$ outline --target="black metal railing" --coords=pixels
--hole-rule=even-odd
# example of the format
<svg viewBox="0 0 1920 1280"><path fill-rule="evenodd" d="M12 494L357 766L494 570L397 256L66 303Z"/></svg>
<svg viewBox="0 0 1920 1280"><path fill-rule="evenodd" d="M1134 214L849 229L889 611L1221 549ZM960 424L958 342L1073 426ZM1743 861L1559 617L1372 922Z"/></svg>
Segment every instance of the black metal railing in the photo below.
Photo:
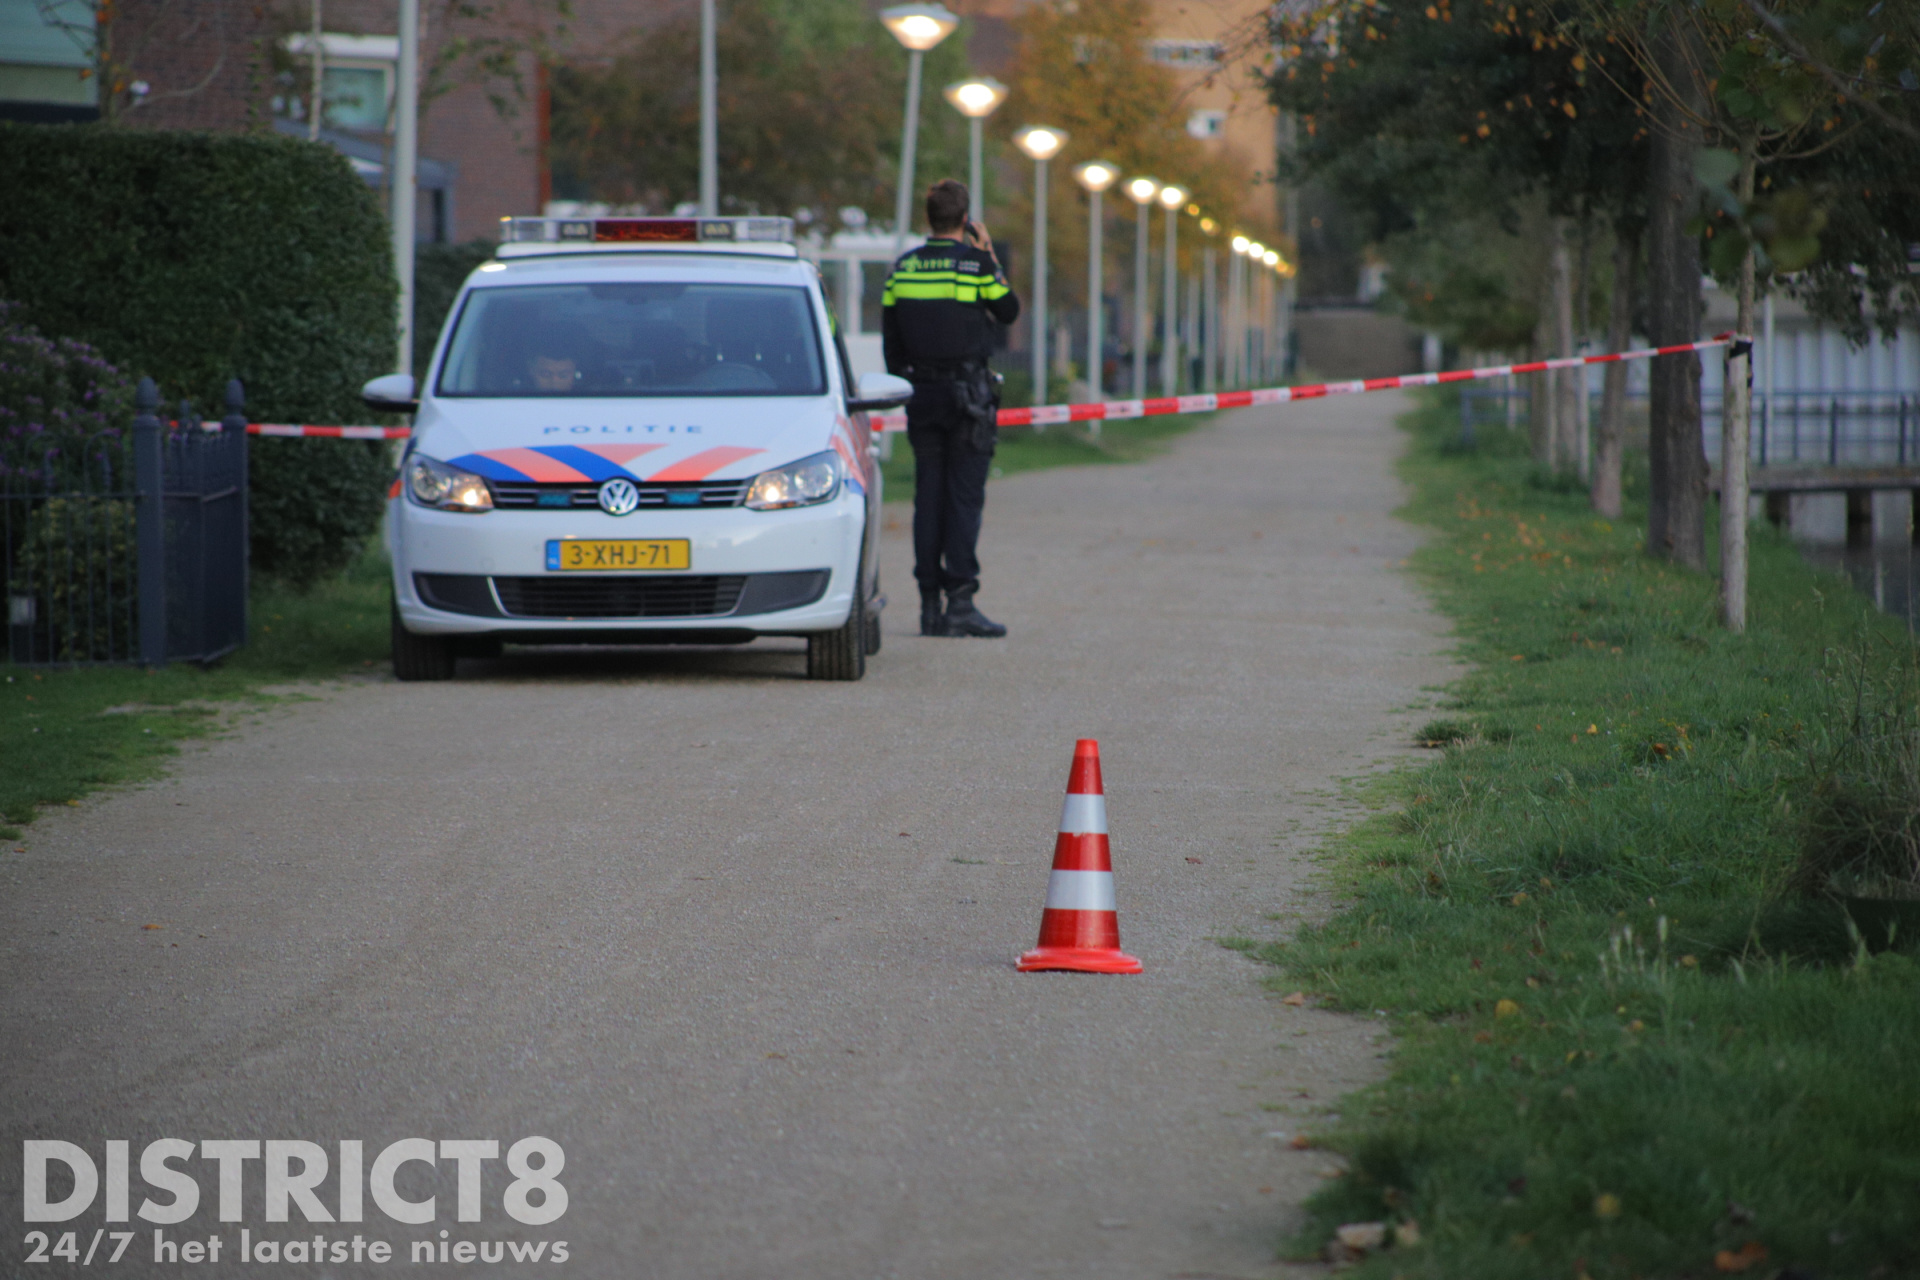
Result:
<svg viewBox="0 0 1920 1280"><path fill-rule="evenodd" d="M1920 392L1806 390L1774 392L1769 405L1767 396L1756 392L1751 413L1750 461L1757 466L1800 464L1820 466L1920 465ZM1476 430L1512 422L1525 427L1531 397L1525 384L1509 388L1496 382L1462 385L1459 392L1463 435L1470 440ZM1702 399L1702 429L1704 452L1717 465L1720 450L1722 405L1718 395L1707 394ZM1645 392L1628 395L1627 411L1644 416L1648 404ZM1590 395L1590 414L1597 420L1600 398L1597 390Z"/></svg>
<svg viewBox="0 0 1920 1280"><path fill-rule="evenodd" d="M0 443L0 587L7 609L6 656L17 664L165 663L170 660L209 661L237 648L245 639L247 599L247 436L240 383L227 386L227 414L217 430L206 430L186 404L175 424L160 422L155 384L141 378L131 430L111 429L86 437L36 438Z"/></svg>

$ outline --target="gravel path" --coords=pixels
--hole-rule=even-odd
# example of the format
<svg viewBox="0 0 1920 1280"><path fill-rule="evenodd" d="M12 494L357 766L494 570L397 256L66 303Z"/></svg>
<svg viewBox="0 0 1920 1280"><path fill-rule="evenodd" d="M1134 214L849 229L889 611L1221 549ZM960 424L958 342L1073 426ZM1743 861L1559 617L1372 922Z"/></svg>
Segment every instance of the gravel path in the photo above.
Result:
<svg viewBox="0 0 1920 1280"><path fill-rule="evenodd" d="M807 1280L1282 1276L1275 1245L1330 1161L1284 1141L1382 1068L1378 1024L1283 1005L1221 937L1276 935L1292 915L1325 911L1301 851L1336 812L1332 782L1403 753L1422 689L1448 677L1443 628L1397 568L1419 535L1392 519L1395 394L1226 414L1152 463L1031 473L994 483L986 524L984 609L1014 629L1004 643L918 638L903 506L889 510L887 644L860 685L808 684L792 641L741 650L507 657L440 686L355 681L183 757L166 781L46 816L1 864L0 1059L0 1201L19 1205L20 1138L132 1139L137 1208L140 1152L154 1137L364 1140L368 1157L398 1138L552 1138L564 1145L569 1209L555 1224L522 1227L502 1212L500 1161L486 1166L481 1222L454 1221L455 1165L406 1167L402 1190L441 1195L437 1222L308 1226L264 1221L257 1164L247 1165L245 1221L218 1223L212 1165L193 1161L206 1202L168 1238L371 1238L498 1241L567 1240L566 1266L472 1266L491 1274ZM1034 942L1072 744L1085 735L1103 746L1123 944L1147 966L1138 978L1014 973L1011 959ZM123 1274L147 1274L153 1225L139 1221ZM357 1277L396 1269L348 1264L267 1272ZM69 1224L85 1241L102 1222L99 1205ZM259 1275L260 1269L201 1265L188 1275Z"/></svg>

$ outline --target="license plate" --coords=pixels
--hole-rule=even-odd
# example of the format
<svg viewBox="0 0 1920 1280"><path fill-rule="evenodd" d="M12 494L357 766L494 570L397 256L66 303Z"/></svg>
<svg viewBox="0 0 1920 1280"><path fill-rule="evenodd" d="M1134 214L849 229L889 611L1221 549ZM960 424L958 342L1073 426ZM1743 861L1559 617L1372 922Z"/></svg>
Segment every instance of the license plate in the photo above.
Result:
<svg viewBox="0 0 1920 1280"><path fill-rule="evenodd" d="M546 568L550 571L644 571L684 570L690 568L690 539L638 539L604 540L565 539L546 542Z"/></svg>

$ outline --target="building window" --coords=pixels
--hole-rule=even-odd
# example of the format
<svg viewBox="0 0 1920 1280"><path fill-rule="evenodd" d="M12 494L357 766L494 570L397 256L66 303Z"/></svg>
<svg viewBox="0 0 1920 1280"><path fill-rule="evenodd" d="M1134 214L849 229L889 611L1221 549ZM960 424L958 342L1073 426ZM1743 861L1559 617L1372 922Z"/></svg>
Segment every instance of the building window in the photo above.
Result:
<svg viewBox="0 0 1920 1280"><path fill-rule="evenodd" d="M1215 41L1158 39L1149 42L1149 56L1155 62L1165 65L1189 69L1212 69L1220 66L1223 60L1222 46Z"/></svg>
<svg viewBox="0 0 1920 1280"><path fill-rule="evenodd" d="M1204 140L1222 138L1225 133L1227 114L1224 110L1210 109L1193 110L1188 119L1186 129L1191 137Z"/></svg>
<svg viewBox="0 0 1920 1280"><path fill-rule="evenodd" d="M327 33L320 35L320 55L323 121L325 127L360 133L387 133L398 48L397 36L356 36ZM314 54L311 35L303 33L288 37L287 50L305 70L311 71ZM295 92L275 100L279 113L297 120L305 118L309 105L305 93Z"/></svg>

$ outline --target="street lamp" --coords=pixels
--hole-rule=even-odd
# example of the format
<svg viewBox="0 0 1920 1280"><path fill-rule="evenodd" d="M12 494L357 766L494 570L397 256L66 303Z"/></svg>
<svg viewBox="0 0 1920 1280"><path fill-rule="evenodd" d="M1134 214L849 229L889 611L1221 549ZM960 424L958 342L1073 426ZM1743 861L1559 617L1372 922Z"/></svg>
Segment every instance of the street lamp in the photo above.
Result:
<svg viewBox="0 0 1920 1280"><path fill-rule="evenodd" d="M1170 397L1178 394L1178 333L1177 219L1188 193L1178 186L1170 184L1159 190L1158 199L1165 211L1165 239L1162 300L1163 318L1162 395Z"/></svg>
<svg viewBox="0 0 1920 1280"><path fill-rule="evenodd" d="M1219 338L1220 303L1214 239L1220 229L1212 217L1201 217L1200 228L1207 239L1204 243L1202 258L1202 343L1203 373L1201 391L1212 394L1218 390L1218 374L1221 346Z"/></svg>
<svg viewBox="0 0 1920 1280"><path fill-rule="evenodd" d="M1227 306L1228 319L1225 332L1228 344L1226 357L1230 383L1242 386L1246 379L1247 347L1245 293L1247 255L1253 242L1245 235L1235 235L1231 242L1234 255L1228 265Z"/></svg>
<svg viewBox="0 0 1920 1280"><path fill-rule="evenodd" d="M895 251L903 251L910 227L910 213L913 190L923 55L939 44L957 28L959 19L941 4L900 4L881 12L880 19L889 31L910 53L905 115L898 187L896 196Z"/></svg>
<svg viewBox="0 0 1920 1280"><path fill-rule="evenodd" d="M1150 210L1161 184L1149 177L1136 177L1126 184L1126 193L1136 204L1135 321L1134 328L1133 393L1134 399L1144 399L1146 391L1146 358L1151 320L1148 294L1149 286L1149 230Z"/></svg>
<svg viewBox="0 0 1920 1280"><path fill-rule="evenodd" d="M711 217L718 216L717 109L717 24L715 0L701 0L700 101L700 151L699 206L701 215Z"/></svg>
<svg viewBox="0 0 1920 1280"><path fill-rule="evenodd" d="M1028 125L1014 134L1015 145L1035 163L1032 330L1032 355L1033 405L1045 403L1047 383L1047 227L1048 161L1062 149L1068 138L1065 131L1046 126Z"/></svg>
<svg viewBox="0 0 1920 1280"><path fill-rule="evenodd" d="M943 95L953 107L969 119L970 151L970 217L975 223L983 220L984 201L983 190L983 121L1007 98L1008 88L990 77L981 77L947 85Z"/></svg>
<svg viewBox="0 0 1920 1280"><path fill-rule="evenodd" d="M1090 161L1077 166L1074 171L1075 178L1089 194L1088 349L1087 369L1092 398L1098 401L1103 395L1103 200L1103 193L1119 176L1118 166L1102 161ZM1092 419L1092 429L1097 433L1099 419Z"/></svg>

